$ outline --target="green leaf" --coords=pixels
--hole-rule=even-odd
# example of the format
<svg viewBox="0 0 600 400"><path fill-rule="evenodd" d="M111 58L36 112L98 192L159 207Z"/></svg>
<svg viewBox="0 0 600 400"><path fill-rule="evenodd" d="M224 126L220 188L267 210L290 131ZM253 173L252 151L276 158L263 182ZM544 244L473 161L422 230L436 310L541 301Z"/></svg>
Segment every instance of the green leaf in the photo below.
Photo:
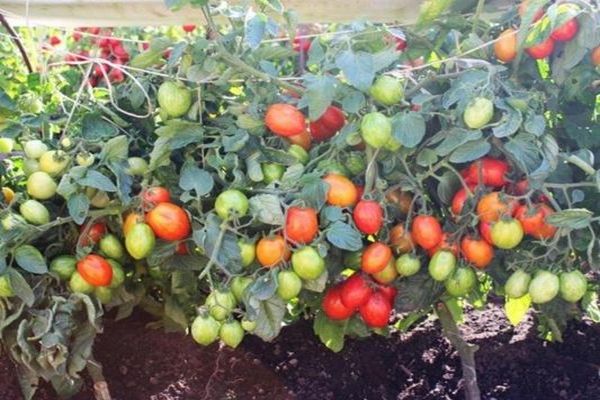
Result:
<svg viewBox="0 0 600 400"><path fill-rule="evenodd" d="M431 149L427 148L425 148L417 154L416 161L419 166L426 167L430 166L437 162L438 158L435 151Z"/></svg>
<svg viewBox="0 0 600 400"><path fill-rule="evenodd" d="M15 250L14 255L16 261L19 266L25 270L34 274L43 274L48 272L48 268L46 264L45 260L42 254L34 247L30 245L22 245Z"/></svg>
<svg viewBox="0 0 600 400"><path fill-rule="evenodd" d="M491 149L491 145L485 139L481 139L466 143L455 150L450 156L449 160L454 163L462 163L472 161L482 157L488 153Z"/></svg>
<svg viewBox="0 0 600 400"><path fill-rule="evenodd" d="M15 269L9 268L7 271L13 291L17 297L19 297L27 306L31 307L35 301L35 297L32 289L23 276Z"/></svg>
<svg viewBox="0 0 600 400"><path fill-rule="evenodd" d="M526 131L539 137L543 134L546 128L546 121L542 115L531 114L527 116L524 124L524 128Z"/></svg>
<svg viewBox="0 0 600 400"><path fill-rule="evenodd" d="M454 0L426 0L421 3L421 6L419 16L417 22L417 26L421 28L428 25L435 20L441 15L453 4Z"/></svg>
<svg viewBox="0 0 600 400"><path fill-rule="evenodd" d="M118 131L117 127L110 123L104 120L101 114L95 112L91 112L84 115L82 122L82 137L90 141L101 141L117 135Z"/></svg>
<svg viewBox="0 0 600 400"><path fill-rule="evenodd" d="M271 225L282 225L284 222L284 216L280 201L277 196L270 194L262 194L251 197L249 201L250 203L250 211L260 222Z"/></svg>
<svg viewBox="0 0 600 400"><path fill-rule="evenodd" d="M127 136L122 135L109 139L104 145L101 153L100 158L103 162L108 162L122 160L126 160L128 156L128 152L129 144Z"/></svg>
<svg viewBox="0 0 600 400"><path fill-rule="evenodd" d="M336 66L341 69L349 83L358 89L364 91L368 91L373 81L376 72L372 55L364 52L353 53L352 51L348 50L339 55L336 60Z"/></svg>
<svg viewBox="0 0 600 400"><path fill-rule="evenodd" d="M581 306L583 310L584 310L586 314L592 321L596 323L600 323L600 310L598 298L598 294L596 292L589 290L584 296L581 302Z"/></svg>
<svg viewBox="0 0 600 400"><path fill-rule="evenodd" d="M588 227L594 214L589 210L579 208L581 209L567 209L556 212L546 217L546 222L559 228L580 229Z"/></svg>
<svg viewBox="0 0 600 400"><path fill-rule="evenodd" d="M277 337L282 327L283 320L286 313L286 304L282 299L277 296L274 296L269 299L259 302L255 320L257 324L253 333L265 341L270 341Z"/></svg>
<svg viewBox="0 0 600 400"><path fill-rule="evenodd" d="M302 188L301 192L298 196L298 198L304 200L308 206L315 208L316 210L320 210L325 203L328 187L328 185L319 177L307 177L305 176L300 183Z"/></svg>
<svg viewBox="0 0 600 400"><path fill-rule="evenodd" d="M301 102L308 104L309 118L312 121L316 120L323 115L326 110L331 104L334 97L336 80L330 76L318 76L310 74L303 75L306 88Z"/></svg>
<svg viewBox="0 0 600 400"><path fill-rule="evenodd" d="M236 235L229 231L222 231L221 225L222 221L216 215L211 213L208 217L205 225L203 229L194 231L193 236L195 243L203 249L206 256L215 260L219 267L229 274L236 274L240 272L242 268L241 263L241 258L240 249L238 244ZM220 244L217 240L221 237Z"/></svg>
<svg viewBox="0 0 600 400"><path fill-rule="evenodd" d="M326 229L326 236L328 241L340 249L351 251L357 251L361 249L363 245L361 235L358 231L348 224L340 221L336 221Z"/></svg>
<svg viewBox="0 0 600 400"><path fill-rule="evenodd" d="M532 303L531 295L527 294L519 298L511 298L507 297L506 299L504 308L506 316L513 326L517 326L525 317Z"/></svg>
<svg viewBox="0 0 600 400"><path fill-rule="evenodd" d="M319 293L322 293L325 289L327 285L327 281L330 273L326 270L316 279L303 281L302 287L303 289Z"/></svg>
<svg viewBox="0 0 600 400"><path fill-rule="evenodd" d="M448 309L454 321L458 324L462 324L464 321L464 317L463 308L460 302L457 298L450 298L446 300L445 299L444 303Z"/></svg>
<svg viewBox="0 0 600 400"><path fill-rule="evenodd" d="M341 103L342 107L346 112L351 113L357 113L364 105L366 100L364 95L359 91L355 90L351 90L343 97Z"/></svg>
<svg viewBox="0 0 600 400"><path fill-rule="evenodd" d="M107 177L101 173L95 170L88 170L85 176L78 180L78 185L90 187L101 190L107 192L116 192L117 188L111 180Z"/></svg>
<svg viewBox="0 0 600 400"><path fill-rule="evenodd" d="M325 346L334 352L338 352L342 350L344 346L344 339L346 322L336 322L329 319L323 312L319 311L316 315L314 320L313 327L314 332Z"/></svg>
<svg viewBox="0 0 600 400"><path fill-rule="evenodd" d="M482 132L478 130L474 131L464 129L460 128L453 128L448 131L443 132L443 140L435 149L435 151L438 155L443 157L449 154L457 148L467 142L480 139L482 136Z"/></svg>
<svg viewBox="0 0 600 400"><path fill-rule="evenodd" d="M69 197L67 202L67 206L69 211L69 215L72 217L74 222L79 225L83 224L86 218L87 214L89 210L90 203L88 198L85 194L81 193L77 193Z"/></svg>
<svg viewBox="0 0 600 400"><path fill-rule="evenodd" d="M211 192L214 186L214 179L210 173L195 166L193 162L187 161L182 168L179 182L179 186L184 190L189 191L194 190L197 196L203 196Z"/></svg>
<svg viewBox="0 0 600 400"><path fill-rule="evenodd" d="M492 131L495 136L500 138L510 136L517 132L523 122L523 118L521 113L513 108L506 104L506 103L503 99L495 102L497 107L506 111L503 115L500 125L493 127Z"/></svg>
<svg viewBox="0 0 600 400"><path fill-rule="evenodd" d="M265 33L266 27L267 17L263 14L256 14L252 12L249 12L246 17L244 29L244 40L248 45L251 49L255 49L259 47Z"/></svg>
<svg viewBox="0 0 600 400"><path fill-rule="evenodd" d="M426 126L423 118L420 114L413 112L407 112L409 113L396 114L392 119L393 134L396 140L404 146L406 147L413 148L417 146L422 140L426 132Z"/></svg>

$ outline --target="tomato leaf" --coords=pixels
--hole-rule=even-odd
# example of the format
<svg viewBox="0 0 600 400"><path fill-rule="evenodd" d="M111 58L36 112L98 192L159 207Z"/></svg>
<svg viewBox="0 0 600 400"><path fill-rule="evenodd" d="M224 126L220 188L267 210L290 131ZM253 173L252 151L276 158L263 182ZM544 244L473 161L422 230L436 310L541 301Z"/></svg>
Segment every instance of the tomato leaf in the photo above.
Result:
<svg viewBox="0 0 600 400"><path fill-rule="evenodd" d="M562 228L577 229L581 229L585 228L589 225L594 214L590 210L579 208L581 209L568 209L559 211L545 218L549 224Z"/></svg>
<svg viewBox="0 0 600 400"><path fill-rule="evenodd" d="M316 279L303 281L302 287L304 289L319 293L323 292L326 287L329 274L327 270L326 270Z"/></svg>
<svg viewBox="0 0 600 400"><path fill-rule="evenodd" d="M395 139L405 147L414 148L421 142L426 132L426 127L425 122L422 116L414 111L401 114L396 114L392 119L393 135Z"/></svg>
<svg viewBox="0 0 600 400"><path fill-rule="evenodd" d="M82 122L81 133L83 138L89 141L94 141L98 142L112 137L117 135L118 131L117 127L105 120L100 113L95 112L91 112L84 115Z"/></svg>
<svg viewBox="0 0 600 400"><path fill-rule="evenodd" d="M284 222L284 216L280 201L277 196L270 194L262 194L251 197L249 201L250 205L250 211L260 222L271 225L282 225Z"/></svg>
<svg viewBox="0 0 600 400"><path fill-rule="evenodd" d="M249 11L246 16L244 27L244 41L251 49L255 49L259 47L265 33L266 29L266 25L267 19L264 14L257 14L251 11Z"/></svg>
<svg viewBox="0 0 600 400"><path fill-rule="evenodd" d="M472 161L482 157L488 153L491 149L491 145L485 139L481 139L466 143L455 150L450 156L449 160L454 163L462 163Z"/></svg>
<svg viewBox="0 0 600 400"><path fill-rule="evenodd" d="M375 76L375 68L372 54L364 52L359 52L355 53L348 49L339 55L336 60L336 66L341 69L349 83L358 89L366 92L370 87Z"/></svg>
<svg viewBox="0 0 600 400"><path fill-rule="evenodd" d="M596 323L600 323L600 309L598 295L595 291L588 290L584 296L581 302L581 306L589 318Z"/></svg>
<svg viewBox="0 0 600 400"><path fill-rule="evenodd" d="M457 324L462 324L464 321L464 317L463 308L461 302L456 298L449 298L444 301L444 303L448 309L454 320Z"/></svg>
<svg viewBox="0 0 600 400"><path fill-rule="evenodd" d="M186 162L182 168L180 173L179 186L184 190L189 191L194 190L197 196L203 196L211 192L214 186L214 179L210 173L195 166L193 162Z"/></svg>
<svg viewBox="0 0 600 400"><path fill-rule="evenodd" d="M10 281L11 286L15 295L21 299L27 306L31 307L34 303L35 299L34 293L31 287L25 279L16 269L11 268L7 270Z"/></svg>
<svg viewBox="0 0 600 400"><path fill-rule="evenodd" d="M79 185L84 186L95 188L107 192L113 192L117 191L117 188L111 180L107 177L101 173L95 170L88 170L85 176L77 181Z"/></svg>
<svg viewBox="0 0 600 400"><path fill-rule="evenodd" d="M517 326L525 317L532 303L531 296L527 294L519 298L511 298L507 297L506 299L504 308L506 316L513 326Z"/></svg>
<svg viewBox="0 0 600 400"><path fill-rule="evenodd" d="M14 255L16 261L19 266L25 270L34 274L43 274L48 272L48 268L45 260L41 253L34 247L30 245L22 245L15 250Z"/></svg>
<svg viewBox="0 0 600 400"><path fill-rule="evenodd" d="M313 331L319 338L326 347L335 352L338 352L342 350L344 346L344 339L346 322L336 322L329 319L323 312L320 311L316 313L313 325Z"/></svg>
<svg viewBox="0 0 600 400"><path fill-rule="evenodd" d="M269 299L259 302L257 307L255 309L255 320L257 325L253 333L257 336L266 341L271 341L278 335L282 327L283 320L286 313L286 304L279 296L274 296Z"/></svg>
<svg viewBox="0 0 600 400"><path fill-rule="evenodd" d="M362 247L362 239L361 235L358 231L348 224L340 221L336 221L326 229L326 236L328 241L340 249L351 251L359 251Z"/></svg>
<svg viewBox="0 0 600 400"><path fill-rule="evenodd" d="M79 225L83 224L87 216L89 210L90 204L89 200L85 194L81 193L78 193L68 198L67 205L69 211L69 215L72 217L74 222Z"/></svg>
<svg viewBox="0 0 600 400"><path fill-rule="evenodd" d="M335 93L336 79L330 76L319 76L311 74L305 74L304 77L306 89L299 105L301 108L305 103L308 107L308 115L310 120L314 121L321 117L326 110L332 103Z"/></svg>

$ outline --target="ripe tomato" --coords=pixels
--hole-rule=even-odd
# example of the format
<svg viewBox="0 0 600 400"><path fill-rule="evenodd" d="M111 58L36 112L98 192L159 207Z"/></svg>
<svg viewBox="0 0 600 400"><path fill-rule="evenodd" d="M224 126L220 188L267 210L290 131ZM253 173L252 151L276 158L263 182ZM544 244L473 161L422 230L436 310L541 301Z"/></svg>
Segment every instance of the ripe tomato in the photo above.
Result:
<svg viewBox="0 0 600 400"><path fill-rule="evenodd" d="M531 279L531 275L523 270L517 270L509 277L505 284L504 289L506 296L513 298L519 298L527 294L529 286Z"/></svg>
<svg viewBox="0 0 600 400"><path fill-rule="evenodd" d="M372 328L382 328L388 325L389 317L392 307L389 301L384 294L379 291L375 291L369 298L366 303L359 308L359 312L366 325Z"/></svg>
<svg viewBox="0 0 600 400"><path fill-rule="evenodd" d="M432 257L437 251L441 250L445 250L450 251L457 257L459 253L459 246L456 240L450 241L451 233L443 232L441 241L437 245L431 248L426 250L429 256Z"/></svg>
<svg viewBox="0 0 600 400"><path fill-rule="evenodd" d="M101 239L107 232L107 228L105 222L97 222L88 227L88 224L82 225L80 228L80 236L78 242L82 247L86 247L97 244Z"/></svg>
<svg viewBox="0 0 600 400"><path fill-rule="evenodd" d="M466 202L468 198L472 198L472 195L469 196L467 190L463 187L456 192L452 200L451 205L451 210L454 215L457 216L461 215L463 209ZM472 194L474 187L475 186L469 185L470 190Z"/></svg>
<svg viewBox="0 0 600 400"><path fill-rule="evenodd" d="M269 106L265 115L265 124L269 130L279 136L285 137L289 137L303 133L306 129L306 124L305 117L294 105L278 103Z"/></svg>
<svg viewBox="0 0 600 400"><path fill-rule="evenodd" d="M37 171L32 173L29 177L27 181L27 193L33 198L40 200L46 200L54 196L57 190L57 184L50 175L45 172L41 171Z"/></svg>
<svg viewBox="0 0 600 400"><path fill-rule="evenodd" d="M303 248L294 252L291 257L293 270L300 278L307 280L313 280L319 278L325 270L325 260L320 255L314 247L304 247Z"/></svg>
<svg viewBox="0 0 600 400"><path fill-rule="evenodd" d="M395 265L397 272L402 276L411 276L417 273L421 267L420 259L412 254L404 254L396 260Z"/></svg>
<svg viewBox="0 0 600 400"><path fill-rule="evenodd" d="M303 37L295 37L292 44L294 51L304 53L308 53L312 43L311 39Z"/></svg>
<svg viewBox="0 0 600 400"><path fill-rule="evenodd" d="M125 246L129 254L136 260L140 260L145 258L153 251L155 244L155 233L149 225L145 223L136 223L125 236Z"/></svg>
<svg viewBox="0 0 600 400"><path fill-rule="evenodd" d="M492 246L488 242L483 239L475 239L466 235L461 242L461 250L465 259L480 269L482 269L489 265L494 256L494 251Z"/></svg>
<svg viewBox="0 0 600 400"><path fill-rule="evenodd" d="M371 274L374 280L381 284L389 284L395 280L398 276L398 273L395 267L395 261L392 257L384 269L379 272Z"/></svg>
<svg viewBox="0 0 600 400"><path fill-rule="evenodd" d="M28 223L35 225L43 225L49 223L50 219L50 214L47 208L41 203L35 200L27 200L20 205L19 210L21 214L25 219Z"/></svg>
<svg viewBox="0 0 600 400"><path fill-rule="evenodd" d="M393 309L393 307L398 291L395 286L384 285L380 285L378 289L386 298L390 303Z"/></svg>
<svg viewBox="0 0 600 400"><path fill-rule="evenodd" d="M192 24L184 24L182 27L182 28L186 33L190 33L194 31L196 29L196 25Z"/></svg>
<svg viewBox="0 0 600 400"><path fill-rule="evenodd" d="M454 272L446 279L444 283L446 290L451 296L458 297L465 296L474 288L477 281L477 276L472 268L468 267L461 266L461 267L456 268Z"/></svg>
<svg viewBox="0 0 600 400"><path fill-rule="evenodd" d="M291 254L284 238L278 234L273 236L261 238L256 245L256 258L261 265L268 268L272 268L281 262L289 260Z"/></svg>
<svg viewBox="0 0 600 400"><path fill-rule="evenodd" d="M146 220L158 238L168 241L175 241L182 240L189 236L191 229L191 227L188 215L183 208L180 207L171 203L160 203L146 215Z"/></svg>
<svg viewBox="0 0 600 400"><path fill-rule="evenodd" d="M553 237L558 228L545 222L546 217L554 213L554 212L547 204L539 204L530 211L525 205L518 206L515 216L521 223L524 233L532 236L538 239L547 239Z"/></svg>
<svg viewBox="0 0 600 400"><path fill-rule="evenodd" d="M389 239L390 244L393 250L398 254L406 253L411 252L414 248L414 244L410 233L404 230L404 223L399 223L390 230Z"/></svg>
<svg viewBox="0 0 600 400"><path fill-rule="evenodd" d="M312 139L318 142L324 141L334 136L345 124L345 116L343 112L340 108L333 106L329 106L321 117L315 121L310 123L310 132Z"/></svg>
<svg viewBox="0 0 600 400"><path fill-rule="evenodd" d="M362 117L360 129L362 138L365 142L372 147L377 148L383 148L392 138L392 124L390 119L382 113L376 112L371 112Z"/></svg>
<svg viewBox="0 0 600 400"><path fill-rule="evenodd" d="M367 246L363 252L361 260L361 268L364 272L372 274L382 271L385 268L392 258L392 252L390 247L380 242L374 242Z"/></svg>
<svg viewBox="0 0 600 400"><path fill-rule="evenodd" d="M464 112L463 118L466 125L471 129L479 129L485 126L492 120L494 113L494 106L491 100L483 97L476 97L467 106Z"/></svg>
<svg viewBox="0 0 600 400"><path fill-rule="evenodd" d="M301 291L302 287L302 279L293 271L285 270L279 272L277 276L278 283L277 294L284 300L290 300L298 296Z"/></svg>
<svg viewBox="0 0 600 400"><path fill-rule="evenodd" d="M542 59L547 57L553 53L555 41L549 36L545 41L531 47L525 49L528 55L534 59Z"/></svg>
<svg viewBox="0 0 600 400"><path fill-rule="evenodd" d="M560 285L558 276L548 271L541 270L536 272L529 285L529 292L532 302L538 304L546 303L554 299L559 292Z"/></svg>
<svg viewBox="0 0 600 400"><path fill-rule="evenodd" d="M492 242L491 233L492 223L488 222L480 222L479 225L479 232L481 236L484 240L490 244L494 244Z"/></svg>
<svg viewBox="0 0 600 400"><path fill-rule="evenodd" d="M427 215L418 215L413 220L411 233L414 241L424 249L429 249L434 247L442 241L442 229L440 223L435 217Z"/></svg>
<svg viewBox="0 0 600 400"><path fill-rule="evenodd" d="M240 323L236 320L230 320L223 323L220 328L219 332L219 336L224 344L232 348L236 348L240 344L243 339L245 333Z"/></svg>
<svg viewBox="0 0 600 400"><path fill-rule="evenodd" d="M600 46L599 46L595 48L594 48L590 55L590 57L591 61L594 66L599 66L600 64Z"/></svg>
<svg viewBox="0 0 600 400"><path fill-rule="evenodd" d="M381 75L370 88L370 93L374 100L386 106L390 106L401 102L404 98L404 86L401 80L392 76L386 75Z"/></svg>
<svg viewBox="0 0 600 400"><path fill-rule="evenodd" d="M239 240L238 245L240 249L241 262L243 267L247 267L253 263L255 259L256 255L256 247L254 243L243 240Z"/></svg>
<svg viewBox="0 0 600 400"><path fill-rule="evenodd" d="M566 42L573 40L577 33L579 29L579 25L576 18L573 18L568 21L554 30L551 34L551 38L557 41L561 41Z"/></svg>
<svg viewBox="0 0 600 400"><path fill-rule="evenodd" d="M566 301L575 303L580 300L585 294L587 290L587 279L578 269L573 271L561 273L559 277L559 289L561 297Z"/></svg>
<svg viewBox="0 0 600 400"><path fill-rule="evenodd" d="M248 199L244 193L236 189L230 189L222 192L217 196L215 203L215 210L220 219L227 220L237 217L238 218L245 216L249 208L249 204Z"/></svg>
<svg viewBox="0 0 600 400"><path fill-rule="evenodd" d="M142 191L141 196L142 200L142 204L145 209L149 209L156 206L160 203L166 203L171 202L171 197L170 193L168 189L163 187L152 187Z"/></svg>
<svg viewBox="0 0 600 400"><path fill-rule="evenodd" d="M506 161L496 159L489 157L485 157L472 163L464 170L461 173L466 183L470 185L476 185L481 183L487 186L497 187L501 187L507 184L506 175L509 171L510 167Z"/></svg>
<svg viewBox="0 0 600 400"><path fill-rule="evenodd" d="M498 39L494 44L494 50L496 58L501 61L506 63L511 62L516 58L517 52L517 31L511 28L509 28L501 33L498 38Z"/></svg>
<svg viewBox="0 0 600 400"><path fill-rule="evenodd" d="M485 222L493 222L498 220L501 216L508 215L512 215L514 209L516 205L516 202L509 200L499 192L492 192L482 196L482 197L477 205L477 213L480 221Z"/></svg>
<svg viewBox="0 0 600 400"><path fill-rule="evenodd" d="M73 274L76 270L76 265L77 261L75 257L67 255L62 255L53 259L50 265L49 270L57 275L61 280L66 281L70 279Z"/></svg>
<svg viewBox="0 0 600 400"><path fill-rule="evenodd" d="M327 197L327 204L342 207L350 207L357 203L358 195L356 187L352 181L343 175L332 173L330 173L322 179L328 184Z"/></svg>
<svg viewBox="0 0 600 400"><path fill-rule="evenodd" d="M528 6L529 0L525 0L523 1L522 1L518 8L518 13L521 18L523 18L527 10ZM535 22L542 18L544 14L544 12L542 8L541 8L535 12L532 22Z"/></svg>
<svg viewBox="0 0 600 400"><path fill-rule="evenodd" d="M197 316L192 323L190 331L193 339L199 344L205 346L212 344L213 342L217 340L219 334L220 326L219 322L209 315L203 316Z"/></svg>
<svg viewBox="0 0 600 400"><path fill-rule="evenodd" d="M340 284L332 287L327 290L324 297L322 301L322 306L323 310L328 318L330 319L339 321L344 320L352 316L355 310L353 308L349 308L344 305L341 298L341 289L342 291Z"/></svg>
<svg viewBox="0 0 600 400"><path fill-rule="evenodd" d="M352 275L341 284L341 290L340 294L343 305L348 308L353 310L363 305L371 295L373 291L367 279L359 272Z"/></svg>
<svg viewBox="0 0 600 400"><path fill-rule="evenodd" d="M353 219L356 226L362 233L367 235L376 234L381 228L383 224L383 209L378 202L371 200L361 200L356 205L353 212Z"/></svg>
<svg viewBox="0 0 600 400"><path fill-rule="evenodd" d="M295 144L303 148L303 149L308 151L311 147L311 143L312 139L310 134L308 131L304 131L299 134L287 137L287 139L291 144Z"/></svg>
<svg viewBox="0 0 600 400"><path fill-rule="evenodd" d="M521 225L519 221L511 218L512 219L504 219L497 222L492 225L491 235L493 244L497 247L503 249L511 249L517 246L522 241L524 233Z"/></svg>
<svg viewBox="0 0 600 400"><path fill-rule="evenodd" d="M113 271L111 265L102 257L94 254L90 254L77 262L77 271L86 282L93 286L109 286L112 280Z"/></svg>
<svg viewBox="0 0 600 400"><path fill-rule="evenodd" d="M287 210L285 228L285 235L288 240L295 244L307 244L314 240L318 232L319 226L316 210L309 207L304 207L292 206Z"/></svg>
<svg viewBox="0 0 600 400"><path fill-rule="evenodd" d="M218 321L222 321L226 319L231 313L235 307L237 303L236 299L234 295L230 290L225 290L217 289L212 291L206 299L205 305L209 310L210 315Z"/></svg>
<svg viewBox="0 0 600 400"><path fill-rule="evenodd" d="M445 250L440 250L434 254L430 261L428 265L428 270L431 277L435 280L440 282L446 280L454 271L456 267L456 256L452 252Z"/></svg>
<svg viewBox="0 0 600 400"><path fill-rule="evenodd" d="M408 214L413 198L412 194L404 191L400 188L392 191L387 192L385 196L386 200L389 204L394 206L401 214Z"/></svg>
<svg viewBox="0 0 600 400"><path fill-rule="evenodd" d="M125 236L127 236L135 224L144 222L145 219L144 216L135 212L130 212L125 218L123 224L123 232Z"/></svg>

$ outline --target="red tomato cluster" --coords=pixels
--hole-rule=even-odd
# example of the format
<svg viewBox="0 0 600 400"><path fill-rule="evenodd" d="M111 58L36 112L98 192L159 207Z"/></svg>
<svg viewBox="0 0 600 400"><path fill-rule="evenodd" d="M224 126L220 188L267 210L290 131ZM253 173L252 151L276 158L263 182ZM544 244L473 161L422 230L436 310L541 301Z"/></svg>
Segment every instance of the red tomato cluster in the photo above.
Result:
<svg viewBox="0 0 600 400"><path fill-rule="evenodd" d="M166 241L179 241L187 238L191 231L191 226L188 214L184 209L170 202L171 200L170 192L165 187L153 187L144 190L141 195L143 209L150 210L146 213L145 220L157 237ZM183 252L183 247L178 250Z"/></svg>

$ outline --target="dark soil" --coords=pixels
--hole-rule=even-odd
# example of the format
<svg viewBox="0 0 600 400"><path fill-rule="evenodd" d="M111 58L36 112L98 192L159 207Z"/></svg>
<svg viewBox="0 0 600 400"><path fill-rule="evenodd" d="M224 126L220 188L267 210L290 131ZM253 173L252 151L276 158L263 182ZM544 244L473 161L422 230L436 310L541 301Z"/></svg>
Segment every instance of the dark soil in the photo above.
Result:
<svg viewBox="0 0 600 400"><path fill-rule="evenodd" d="M249 335L237 350L198 347L189 337L144 328L151 318L140 312L128 320L116 323L108 321L105 332L96 343L95 355L104 366L104 372L115 400L136 400L267 399L272 400L351 399L456 399L462 397L460 361L454 351L440 335L438 322L426 321L410 334L395 335L390 339L375 337L364 340L348 340L345 349L337 354L328 351L316 338L308 321L289 327L271 344ZM530 318L515 330L508 324L500 308L490 305L487 310L470 312L462 329L469 341L478 345L477 362L480 385L484 399L544 399L600 399L600 327L585 321L572 324L564 334L564 344L543 342L537 338ZM21 399L12 363L5 360L0 363L0 400ZM36 398L40 400L56 399L50 388L44 387ZM90 383L76 400L94 399Z"/></svg>

